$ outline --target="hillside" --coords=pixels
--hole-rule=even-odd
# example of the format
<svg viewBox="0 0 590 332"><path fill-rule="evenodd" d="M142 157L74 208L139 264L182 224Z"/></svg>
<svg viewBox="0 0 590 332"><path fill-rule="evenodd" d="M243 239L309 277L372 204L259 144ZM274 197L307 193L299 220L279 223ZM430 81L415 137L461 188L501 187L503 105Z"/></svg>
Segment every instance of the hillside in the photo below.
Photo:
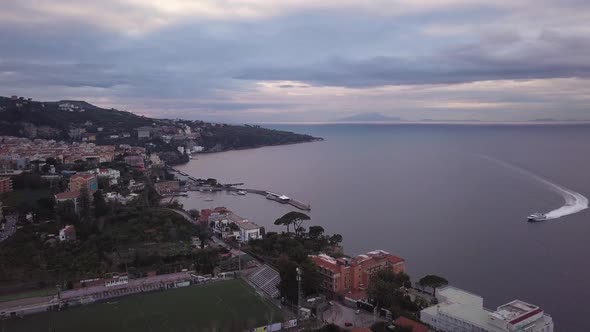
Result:
<svg viewBox="0 0 590 332"><path fill-rule="evenodd" d="M95 106L83 101L75 101L67 100L55 102L41 102L29 100L0 97L0 135L6 135L21 136L33 138L37 137L46 138L67 138L69 129L89 124L94 127L115 128L130 131L134 128L152 124L154 120L136 115L132 113L109 109L105 109Z"/></svg>
<svg viewBox="0 0 590 332"><path fill-rule="evenodd" d="M217 151L313 141L319 139L312 136L262 128L258 126L215 124L199 121L158 119L150 118L119 110L101 108L83 101L65 100L54 102L42 102L13 97L14 98L0 97L0 136L5 135L31 138L40 138L76 141L82 139L82 133L96 133L95 141L99 144L119 144L144 145L149 142L157 145L156 151L166 150L175 151L177 146L185 144L181 140L192 140L205 147L205 151ZM134 129L139 127L150 127L153 135L150 139L139 140ZM166 135L175 136L175 143L164 143L158 138ZM185 135L185 138L178 138L178 134ZM190 132L199 134L190 136Z"/></svg>

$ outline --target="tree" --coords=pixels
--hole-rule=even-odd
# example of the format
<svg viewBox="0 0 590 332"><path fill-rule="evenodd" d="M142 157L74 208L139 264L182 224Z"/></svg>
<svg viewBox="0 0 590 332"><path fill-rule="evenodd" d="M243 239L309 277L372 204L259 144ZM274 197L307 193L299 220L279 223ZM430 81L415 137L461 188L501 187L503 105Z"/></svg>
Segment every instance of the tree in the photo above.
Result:
<svg viewBox="0 0 590 332"><path fill-rule="evenodd" d="M200 212L196 209L192 209L188 211L188 213L192 218L197 219L199 218L200 214Z"/></svg>
<svg viewBox="0 0 590 332"><path fill-rule="evenodd" d="M309 228L308 235L310 239L316 240L322 236L324 232L324 228L321 226L310 226Z"/></svg>
<svg viewBox="0 0 590 332"><path fill-rule="evenodd" d="M342 235L338 234L333 234L329 239L330 245L334 246L342 242L343 240L343 239Z"/></svg>
<svg viewBox="0 0 590 332"><path fill-rule="evenodd" d="M425 277L421 278L418 282L419 285L423 288L427 287L431 287L433 290L434 295L436 293L436 289L444 286L448 285L448 280L442 277L435 275L426 275Z"/></svg>
<svg viewBox="0 0 590 332"><path fill-rule="evenodd" d="M63 202L57 203L55 208L57 220L63 225L72 224L77 224L79 220L76 212L74 202L70 201Z"/></svg>
<svg viewBox="0 0 590 332"><path fill-rule="evenodd" d="M82 220L87 221L90 216L90 198L88 190L85 186L80 191L79 201L80 215L82 219Z"/></svg>
<svg viewBox="0 0 590 332"><path fill-rule="evenodd" d="M290 233L290 225L293 225L294 230L297 235L301 234L304 229L303 229L302 225L305 220L311 220L309 216L303 213L295 211L292 211L287 213L278 219L273 223L276 225L282 225L287 227L287 232Z"/></svg>
<svg viewBox="0 0 590 332"><path fill-rule="evenodd" d="M94 206L95 216L98 218L104 216L108 214L108 206L103 196L101 191L96 191L93 195Z"/></svg>
<svg viewBox="0 0 590 332"><path fill-rule="evenodd" d="M208 228L202 227L200 227L198 231L198 235L197 235L199 239L201 244L200 245L201 249L204 249L211 234Z"/></svg>

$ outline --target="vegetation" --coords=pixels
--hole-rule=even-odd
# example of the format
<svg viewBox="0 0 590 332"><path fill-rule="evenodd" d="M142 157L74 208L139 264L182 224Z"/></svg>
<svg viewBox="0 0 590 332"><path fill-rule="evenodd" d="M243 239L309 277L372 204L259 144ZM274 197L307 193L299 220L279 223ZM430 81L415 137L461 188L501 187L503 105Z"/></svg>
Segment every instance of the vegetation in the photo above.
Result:
<svg viewBox="0 0 590 332"><path fill-rule="evenodd" d="M101 331L242 331L285 320L281 312L255 293L253 289L240 280L230 280L217 283L129 297L120 298L113 301L72 308L59 312L48 312L31 316L26 319L0 321L0 331L84 331L88 332Z"/></svg>
<svg viewBox="0 0 590 332"><path fill-rule="evenodd" d="M298 236L304 230L302 226L304 221L310 220L310 217L303 213L295 211L292 211L277 219L274 223L276 225L282 225L287 227L287 232L291 231L290 230L290 226L293 225L294 231Z"/></svg>
<svg viewBox="0 0 590 332"><path fill-rule="evenodd" d="M118 128L129 131L136 127L152 125L153 119L142 117L129 112L125 112L112 109L104 109L82 101L39 102L35 101L23 101L0 97L0 104L4 109L0 114L0 135L6 135L48 138L68 138L67 131L73 126L82 126L89 120L94 126L108 128ZM84 112L72 112L59 110L59 104L69 103L84 109Z"/></svg>
<svg viewBox="0 0 590 332"><path fill-rule="evenodd" d="M221 151L225 150L249 148L263 146L286 144L306 142L318 139L308 135L295 134L291 132L267 129L259 126L254 126L246 125L242 126L238 125L229 125L225 124L212 126L207 128L208 134L202 137L202 145L209 151Z"/></svg>
<svg viewBox="0 0 590 332"><path fill-rule="evenodd" d="M293 303L297 302L297 291L296 268L302 268L302 291L304 295L318 294L321 277L316 267L308 256L322 252L329 252L342 241L342 237L338 235L330 236L324 235L324 229L320 226L310 226L308 233L301 225L306 220L310 220L309 216L299 212L289 212L277 220L275 224L288 226L293 224L297 232L293 233L288 232L280 233L269 232L264 239L250 241L248 248L251 253L262 258L277 268L281 276L281 282L278 289L287 302Z"/></svg>
<svg viewBox="0 0 590 332"><path fill-rule="evenodd" d="M418 285L423 289L428 287L433 289L433 294L435 294L437 288L443 287L447 285L448 285L448 280L442 277L435 275L426 275L426 276L422 278L418 281Z"/></svg>
<svg viewBox="0 0 590 332"><path fill-rule="evenodd" d="M411 286L410 279L408 275L404 273L395 273L390 270L380 270L371 279L367 290L367 294L372 303L378 307L387 309L391 311L394 317L398 317L400 315L406 315L411 317L420 309L410 298L405 292L403 288Z"/></svg>
<svg viewBox="0 0 590 332"><path fill-rule="evenodd" d="M139 146L152 143L151 149L161 153L159 157L170 165L188 162L188 157L175 151L178 144L173 142L167 143L157 137L150 140L140 140L135 136L124 138L111 139L110 134L128 133L133 135L135 128L145 126L175 126L185 125L202 130L199 144L205 147L207 151L220 151L274 145L306 142L318 139L311 136L262 128L258 126L240 125L212 124L200 121L176 121L150 118L118 110L101 108L82 101L65 100L56 102L43 102L13 99L0 96L0 135L7 135L32 138L72 139L68 131L73 128L85 128L88 132L97 133L97 144L127 144ZM76 110L70 111L60 110L59 105L65 103L73 105ZM101 133L96 132L98 127L105 128Z"/></svg>
<svg viewBox="0 0 590 332"><path fill-rule="evenodd" d="M23 213L32 212L33 214L47 217L51 216L55 202L49 189L44 188L40 189L23 189L17 190L0 195L0 199L6 207L8 209L13 209L16 211Z"/></svg>
<svg viewBox="0 0 590 332"><path fill-rule="evenodd" d="M148 271L155 271L160 273L171 272L190 267L206 273L211 273L219 260L220 251L214 250L206 250L192 247L192 237L198 237L205 243L210 234L206 228L190 223L181 216L172 211L160 208L158 204L158 197L151 186L147 186L133 202L126 207L117 203L107 203L99 190L91 196L86 190L82 190L77 213L72 202L58 203L53 210L53 200L45 202L41 199L27 200L35 193L41 191L50 198L49 189L21 189L11 193L5 197L7 202L16 207L20 206L18 202L38 202L32 211L51 211L55 218L47 221L37 218L31 222L20 222L21 228L11 237L0 243L0 283L5 285L25 282L66 285L83 278L101 276L107 272L130 271L137 276L142 276ZM66 225L75 225L78 241L60 242L55 235ZM32 207L24 206L24 211Z"/></svg>

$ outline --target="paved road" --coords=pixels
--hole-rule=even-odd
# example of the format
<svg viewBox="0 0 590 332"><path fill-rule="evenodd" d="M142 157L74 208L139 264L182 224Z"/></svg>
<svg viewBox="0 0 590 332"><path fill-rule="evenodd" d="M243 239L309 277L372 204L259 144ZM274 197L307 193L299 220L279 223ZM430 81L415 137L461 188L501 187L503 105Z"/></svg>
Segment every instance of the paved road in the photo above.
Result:
<svg viewBox="0 0 590 332"><path fill-rule="evenodd" d="M346 322L351 322L353 327L369 327L375 322L380 320L378 317L376 321L372 314L361 310L360 314L356 314L356 310L345 306L339 303L334 303L330 308L323 313L323 318L326 322L335 324L342 327L345 327Z"/></svg>

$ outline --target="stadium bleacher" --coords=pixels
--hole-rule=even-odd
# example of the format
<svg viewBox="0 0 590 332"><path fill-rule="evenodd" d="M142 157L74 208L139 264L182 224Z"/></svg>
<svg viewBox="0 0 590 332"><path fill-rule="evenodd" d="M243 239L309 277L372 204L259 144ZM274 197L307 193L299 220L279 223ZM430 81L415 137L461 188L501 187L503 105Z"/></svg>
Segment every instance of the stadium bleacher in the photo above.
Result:
<svg viewBox="0 0 590 332"><path fill-rule="evenodd" d="M273 298L277 298L280 294L277 287L280 282L280 276L278 272L268 265L264 264L259 267L254 271L247 277L250 282L260 289L269 296Z"/></svg>

